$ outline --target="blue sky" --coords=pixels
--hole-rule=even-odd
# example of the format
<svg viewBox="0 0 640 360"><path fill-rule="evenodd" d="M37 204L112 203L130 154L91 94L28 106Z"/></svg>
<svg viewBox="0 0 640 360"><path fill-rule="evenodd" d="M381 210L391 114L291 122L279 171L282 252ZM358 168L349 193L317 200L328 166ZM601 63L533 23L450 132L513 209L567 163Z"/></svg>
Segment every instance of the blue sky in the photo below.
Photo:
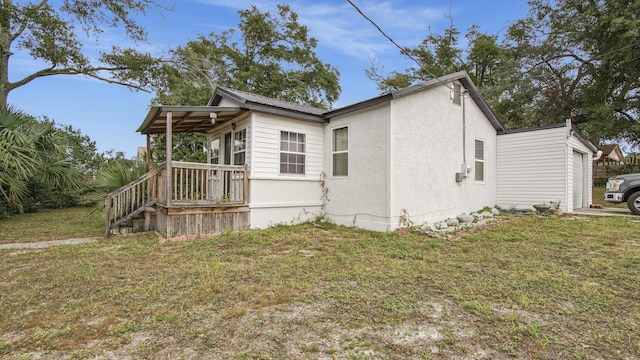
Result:
<svg viewBox="0 0 640 360"><path fill-rule="evenodd" d="M146 115L153 95L79 76L54 76L36 80L10 94L9 103L34 116L47 116L59 123L72 125L96 141L99 151L123 151L129 157L135 156L137 147L146 145L145 137L135 131ZM307 26L311 35L320 41L315 51L321 60L339 69L342 94L334 107L343 106L378 95L376 84L365 76L365 69L370 68L373 60L384 67L385 72L401 71L413 65L345 0L324 0L312 1L301 0L289 2L291 9L299 15L299 22ZM477 24L482 32L502 34L510 23L525 16L528 8L525 0L436 0L428 1L388 0L384 1L352 0L356 4L400 45L411 47L417 46L429 32L441 33L449 24L451 14L455 26L464 34L471 25ZM160 56L170 49L183 44L201 34L218 33L237 26L239 19L237 12L255 4L262 12L273 10L280 1L214 0L176 0L174 11L152 11L139 20L149 32L148 43L136 45L139 49ZM45 66L16 51L11 60L9 80L14 81ZM86 43L87 54L97 48L110 49L112 45L131 46L119 30L106 29L98 41L91 40Z"/></svg>

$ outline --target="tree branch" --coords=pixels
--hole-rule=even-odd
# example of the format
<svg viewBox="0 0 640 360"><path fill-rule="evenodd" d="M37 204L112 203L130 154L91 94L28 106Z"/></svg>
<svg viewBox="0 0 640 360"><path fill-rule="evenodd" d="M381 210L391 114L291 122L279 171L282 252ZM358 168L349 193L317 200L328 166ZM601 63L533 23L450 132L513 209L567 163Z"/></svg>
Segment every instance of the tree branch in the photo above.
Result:
<svg viewBox="0 0 640 360"><path fill-rule="evenodd" d="M20 27L15 33L11 35L11 39L10 41L11 43L17 39L24 32L28 25L28 19L25 17L22 22ZM48 0L42 0L40 3L32 7L33 10L39 9L43 7L43 6L47 4Z"/></svg>
<svg viewBox="0 0 640 360"><path fill-rule="evenodd" d="M629 120L635 122L639 121L638 120L638 119L633 117L632 115L626 112L621 109L614 109L615 112L623 116Z"/></svg>
<svg viewBox="0 0 640 360"><path fill-rule="evenodd" d="M128 69L125 67L98 67L81 70L73 68L55 69L51 67L33 73L18 81L9 83L7 87L9 91L25 85L37 78L58 75L85 75L108 83L122 85L137 90L149 93L151 92L142 86L111 79L97 75L96 73L100 71L123 71Z"/></svg>

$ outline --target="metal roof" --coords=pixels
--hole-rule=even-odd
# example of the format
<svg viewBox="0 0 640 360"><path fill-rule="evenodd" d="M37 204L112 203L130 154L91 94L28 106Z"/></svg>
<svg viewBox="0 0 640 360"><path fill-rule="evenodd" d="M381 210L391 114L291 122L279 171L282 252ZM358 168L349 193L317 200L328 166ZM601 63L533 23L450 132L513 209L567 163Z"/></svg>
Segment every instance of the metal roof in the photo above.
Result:
<svg viewBox="0 0 640 360"><path fill-rule="evenodd" d="M437 86L446 85L453 81L460 81L468 93L499 133L506 130L493 112L465 71L461 71L398 90L389 92L373 98L344 107L332 110L326 110L271 98L246 92L218 86L207 106L155 106L151 108L144 121L137 131L146 134L165 133L167 112L172 112L173 120L173 132L207 132L213 128L210 118L210 113L217 113L216 126L251 111L255 111L277 115L299 120L325 123L329 122L331 118L364 109ZM225 107L219 106L224 98L236 106Z"/></svg>
<svg viewBox="0 0 640 360"><path fill-rule="evenodd" d="M213 96L208 105L218 105L223 96L249 107L255 106L259 108L261 105L284 110L306 114L321 116L327 110L323 109L275 99L264 96L224 87L217 87L217 88Z"/></svg>
<svg viewBox="0 0 640 360"><path fill-rule="evenodd" d="M377 97L354 104L341 108L329 111L324 114L325 117L329 118L368 108L388 101L432 88L438 86L446 86L453 81L460 81L469 94L497 131L504 131L505 127L499 120L488 104L481 95L466 72L467 71L461 71L455 73L436 78L401 89L388 92Z"/></svg>
<svg viewBox="0 0 640 360"><path fill-rule="evenodd" d="M199 106L153 106L149 111L145 119L137 131L144 134L156 134L165 133L167 121L167 113L172 112L172 131L176 133L183 132L206 132L214 127L211 123L211 114L215 112L216 116L215 124L220 124L235 118L249 111L240 107Z"/></svg>

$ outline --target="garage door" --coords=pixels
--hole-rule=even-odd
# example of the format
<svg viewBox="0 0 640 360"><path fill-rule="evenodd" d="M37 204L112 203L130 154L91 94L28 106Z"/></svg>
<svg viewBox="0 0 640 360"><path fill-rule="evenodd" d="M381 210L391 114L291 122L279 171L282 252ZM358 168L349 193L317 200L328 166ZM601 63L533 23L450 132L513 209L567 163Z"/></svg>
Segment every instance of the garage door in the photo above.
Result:
<svg viewBox="0 0 640 360"><path fill-rule="evenodd" d="M583 165L583 154L578 152L573 152L573 208L576 209L584 207L583 206L584 176Z"/></svg>

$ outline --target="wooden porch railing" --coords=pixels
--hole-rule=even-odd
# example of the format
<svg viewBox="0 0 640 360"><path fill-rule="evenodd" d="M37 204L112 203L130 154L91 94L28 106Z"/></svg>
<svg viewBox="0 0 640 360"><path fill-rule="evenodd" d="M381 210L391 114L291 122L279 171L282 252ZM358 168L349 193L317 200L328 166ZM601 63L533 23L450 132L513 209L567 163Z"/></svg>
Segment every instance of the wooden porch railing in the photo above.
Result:
<svg viewBox="0 0 640 360"><path fill-rule="evenodd" d="M205 206L216 207L248 204L248 170L246 165L235 166L179 162L172 162L171 177L171 190L167 190L167 170L166 163L159 164L158 169L151 171L138 179L123 187L112 192L105 196L106 231L108 237L112 229L139 214L148 208L158 204L176 206Z"/></svg>
<svg viewBox="0 0 640 360"><path fill-rule="evenodd" d="M109 236L112 228L119 225L140 213L146 208L154 205L158 198L158 192L157 181L159 170L153 170L125 186L110 193L105 196L106 232L106 236Z"/></svg>
<svg viewBox="0 0 640 360"><path fill-rule="evenodd" d="M246 164L237 166L180 162L173 161L172 165L171 192L171 203L175 205L236 205L248 203L248 177ZM159 177L159 189L166 189L166 166L161 166ZM167 204L167 191L160 190L158 202Z"/></svg>

